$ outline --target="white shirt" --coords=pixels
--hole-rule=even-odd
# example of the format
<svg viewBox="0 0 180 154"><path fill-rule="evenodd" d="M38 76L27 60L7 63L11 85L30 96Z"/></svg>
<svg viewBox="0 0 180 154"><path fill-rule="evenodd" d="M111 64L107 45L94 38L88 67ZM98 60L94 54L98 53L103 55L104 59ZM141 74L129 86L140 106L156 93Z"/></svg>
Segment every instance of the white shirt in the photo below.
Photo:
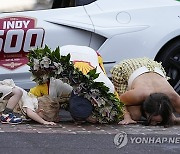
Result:
<svg viewBox="0 0 180 154"><path fill-rule="evenodd" d="M109 88L109 92L114 93L115 91L115 90L114 86L110 80L107 76L103 71L99 65L98 61L98 57L96 51L95 52L92 48L85 46L68 45L60 47L60 54L65 56L69 54L69 52L71 56L70 60L74 62L79 61L85 62L89 62L89 64L95 68L97 67L97 73L100 73L98 78L95 79L96 82L104 82L105 86L107 86Z"/></svg>

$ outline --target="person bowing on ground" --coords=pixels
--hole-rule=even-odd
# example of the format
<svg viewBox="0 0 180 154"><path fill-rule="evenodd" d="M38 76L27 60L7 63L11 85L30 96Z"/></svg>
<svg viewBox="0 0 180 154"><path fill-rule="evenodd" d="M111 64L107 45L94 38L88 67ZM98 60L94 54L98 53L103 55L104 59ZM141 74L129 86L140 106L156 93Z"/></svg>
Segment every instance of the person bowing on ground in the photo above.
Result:
<svg viewBox="0 0 180 154"><path fill-rule="evenodd" d="M126 124L135 123L140 119L142 115L146 118L148 124L155 125L160 124L165 126L170 125L174 123L179 122L179 119L174 116L173 112L173 108L178 113L180 113L180 97L169 83L168 83L165 71L161 64L155 61L148 58L138 58L134 59L128 59L123 61L116 65L111 69L112 77L112 81L119 95L120 100L126 105L125 110L124 119L118 124Z"/></svg>

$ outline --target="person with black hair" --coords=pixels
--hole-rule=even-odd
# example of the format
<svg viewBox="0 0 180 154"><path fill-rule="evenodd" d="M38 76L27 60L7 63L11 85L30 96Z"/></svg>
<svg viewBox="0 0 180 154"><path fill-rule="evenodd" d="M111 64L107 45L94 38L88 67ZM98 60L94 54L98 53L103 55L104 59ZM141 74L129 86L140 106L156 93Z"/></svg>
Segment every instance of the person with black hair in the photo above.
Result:
<svg viewBox="0 0 180 154"><path fill-rule="evenodd" d="M75 68L79 68L77 69L82 72L84 76L88 76L88 73L96 68L96 72L99 76L93 80L94 84L96 81L96 88L94 87L90 90L86 91L80 90L78 88L82 89L86 87L77 86L79 87L77 88L73 88L69 102L69 110L72 117L76 122L85 122L87 121L93 123L99 122L100 123L108 123L116 121L120 117L118 113L122 114L121 109L123 108L115 108L119 105L114 105L116 104L115 100L112 100L101 94L106 91L102 88L108 89L106 95L108 95L112 94L111 97L115 97L117 100L116 92L114 86L111 81L106 74L103 64L103 61L101 56L93 49L89 47L85 46L70 45L66 45L61 47L61 55L67 56L66 55L70 54L70 59L73 63ZM98 87L98 83L103 83L104 86L99 89L95 89ZM119 101L118 99L118 103L120 103ZM80 85L83 84L82 82Z"/></svg>
<svg viewBox="0 0 180 154"><path fill-rule="evenodd" d="M116 92L114 86L106 74L103 64L102 57L96 51L89 47L85 46L69 45L65 45L60 48L58 47L55 51L51 51L46 45L44 49L37 49L28 55L29 59L29 65L34 78L38 85L35 87L31 88L29 93L34 95L38 97L45 95L49 95L51 99L60 103L62 107L69 111L72 117L76 121L86 121L94 123L98 122L103 123L119 122L119 121L123 115L123 110L122 112L123 104L119 100ZM38 58L34 52L40 55Z"/></svg>
<svg viewBox="0 0 180 154"><path fill-rule="evenodd" d="M166 126L180 121L180 119L175 117L173 113L173 109L178 113L180 113L180 97L167 80L166 73L164 69L161 64L155 61L148 58L137 58L135 59L131 59L125 60L120 63L116 65L111 69L112 77L112 81L115 87L115 88L119 95L120 100L125 104L124 120L120 121L119 124L124 124L137 123L141 118L143 114L146 119L146 125L162 125Z"/></svg>
<svg viewBox="0 0 180 154"><path fill-rule="evenodd" d="M143 103L142 108L143 110L141 111L145 111L144 116L147 118L146 125L155 125L159 124L161 125L168 126L173 124L172 113L173 115L173 109L170 100L167 95L166 95L162 93L152 93L154 94L150 94L150 95Z"/></svg>
<svg viewBox="0 0 180 154"><path fill-rule="evenodd" d="M88 121L94 123L96 123L96 119L90 118L91 114L92 116L93 107L90 101L82 96L75 95L73 91L72 93L69 101L69 110L72 117L76 122L82 122L80 123Z"/></svg>

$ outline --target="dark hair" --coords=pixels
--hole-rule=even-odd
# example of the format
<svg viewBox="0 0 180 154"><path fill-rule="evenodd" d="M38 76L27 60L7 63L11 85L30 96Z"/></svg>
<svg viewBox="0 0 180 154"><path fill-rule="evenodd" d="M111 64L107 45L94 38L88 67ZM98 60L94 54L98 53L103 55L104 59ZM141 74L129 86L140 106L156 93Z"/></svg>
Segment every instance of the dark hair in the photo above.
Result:
<svg viewBox="0 0 180 154"><path fill-rule="evenodd" d="M79 95L74 94L74 92L72 92L69 102L69 110L72 117L75 121L86 121L86 117L87 119L92 113L93 107L90 101L82 96L77 96Z"/></svg>
<svg viewBox="0 0 180 154"><path fill-rule="evenodd" d="M162 93L152 93L154 94L150 94L150 96L146 98L146 99L143 103L142 109L143 107L144 112L148 113L151 116L147 117L147 125L149 125L151 121L152 116L155 116L160 115L162 118L162 122L159 124L164 126L166 127L172 125L172 113L173 111L170 100L167 95L166 95Z"/></svg>

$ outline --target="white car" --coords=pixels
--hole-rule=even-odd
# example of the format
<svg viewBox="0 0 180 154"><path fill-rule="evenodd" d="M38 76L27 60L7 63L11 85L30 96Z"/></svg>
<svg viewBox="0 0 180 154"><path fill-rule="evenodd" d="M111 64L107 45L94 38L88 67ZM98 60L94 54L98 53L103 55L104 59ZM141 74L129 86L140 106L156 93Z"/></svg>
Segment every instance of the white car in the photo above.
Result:
<svg viewBox="0 0 180 154"><path fill-rule="evenodd" d="M57 46L72 45L77 45L88 46L100 53L104 60L104 64L109 77L110 75L109 70L117 63L124 59L140 57L148 57L162 62L168 74L171 78L170 82L176 91L180 94L180 1L176 0L98 0L87 5L74 7L52 9L44 10L30 11L11 13L4 13L0 14L0 80L7 78L12 78L18 86L27 89L33 86L33 83L30 79L29 67L26 65L27 61L26 55L28 54L30 48L43 47L47 44L51 49L55 49Z"/></svg>

